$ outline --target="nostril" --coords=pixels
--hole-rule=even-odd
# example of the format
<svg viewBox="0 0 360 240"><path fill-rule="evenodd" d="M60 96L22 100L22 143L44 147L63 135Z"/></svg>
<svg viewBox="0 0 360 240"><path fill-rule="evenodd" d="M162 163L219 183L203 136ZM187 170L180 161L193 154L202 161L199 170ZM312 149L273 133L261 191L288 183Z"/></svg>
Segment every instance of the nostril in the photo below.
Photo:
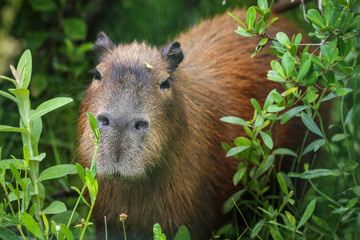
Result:
<svg viewBox="0 0 360 240"><path fill-rule="evenodd" d="M139 131L145 132L148 131L149 127L149 122L145 120L139 120L135 122L135 129Z"/></svg>
<svg viewBox="0 0 360 240"><path fill-rule="evenodd" d="M98 128L101 128L109 126L109 120L106 116L102 115L98 115L97 118L98 124Z"/></svg>

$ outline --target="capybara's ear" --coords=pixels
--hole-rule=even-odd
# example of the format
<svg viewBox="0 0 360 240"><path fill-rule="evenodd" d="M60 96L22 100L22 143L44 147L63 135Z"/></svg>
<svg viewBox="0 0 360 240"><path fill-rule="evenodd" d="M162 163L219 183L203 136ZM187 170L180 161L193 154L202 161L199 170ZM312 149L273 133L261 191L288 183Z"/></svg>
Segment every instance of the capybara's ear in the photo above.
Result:
<svg viewBox="0 0 360 240"><path fill-rule="evenodd" d="M172 42L164 48L162 49L161 53L163 57L168 63L168 68L170 72L172 72L176 70L176 69L183 59L184 56L182 51L180 47L180 43L178 42Z"/></svg>
<svg viewBox="0 0 360 240"><path fill-rule="evenodd" d="M115 46L113 42L110 39L104 32L100 32L97 37L97 39L93 46L93 51L101 57L108 52L112 50Z"/></svg>

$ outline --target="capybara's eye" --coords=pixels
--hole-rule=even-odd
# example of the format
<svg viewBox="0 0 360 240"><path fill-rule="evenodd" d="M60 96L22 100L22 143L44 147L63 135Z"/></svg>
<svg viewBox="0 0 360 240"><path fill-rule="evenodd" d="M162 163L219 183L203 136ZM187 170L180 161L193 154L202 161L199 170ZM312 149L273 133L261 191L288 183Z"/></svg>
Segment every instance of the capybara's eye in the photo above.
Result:
<svg viewBox="0 0 360 240"><path fill-rule="evenodd" d="M170 77L168 78L160 84L160 89L169 89L170 87L170 81L173 81Z"/></svg>
<svg viewBox="0 0 360 240"><path fill-rule="evenodd" d="M94 74L94 79L98 80L99 81L103 80L102 79L102 77L99 71L95 68L94 70L93 68L90 72Z"/></svg>

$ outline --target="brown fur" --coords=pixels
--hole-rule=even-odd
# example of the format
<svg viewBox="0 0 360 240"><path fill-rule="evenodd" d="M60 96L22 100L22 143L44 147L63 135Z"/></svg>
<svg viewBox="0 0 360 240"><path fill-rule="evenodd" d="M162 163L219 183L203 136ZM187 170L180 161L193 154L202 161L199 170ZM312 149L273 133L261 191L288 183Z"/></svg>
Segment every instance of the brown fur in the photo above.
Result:
<svg viewBox="0 0 360 240"><path fill-rule="evenodd" d="M148 116L152 120L144 161L152 166L145 177L129 181L99 176L99 191L93 215L99 237L103 236L104 216L107 215L108 229L122 229L118 214L127 213L126 229L129 234L135 236L151 236L153 223L159 223L170 240L174 236L179 226L186 225L190 230L192 239L205 239L211 237L211 232L217 228L222 221L222 203L236 190L232 183L232 177L236 170L238 161L233 158L226 158L219 142L231 143L234 138L244 134L241 127L224 123L219 120L222 116L238 116L246 120L252 119L253 110L249 99L254 98L263 103L269 91L280 86L266 79L272 57L264 52L254 58L249 58L257 45L257 38L245 38L233 33L239 24L231 17L226 14L202 22L190 31L180 35L178 40L184 53L184 59L173 74L174 81L171 85L171 93L177 102L170 121L164 121L169 117L159 110L154 112L158 115ZM79 153L80 163L89 168L94 146L89 136L90 131L85 113L90 112L96 116L108 100L106 95L118 87L117 82L100 89L100 83L95 80L88 90L81 108L78 126L80 139ZM166 68L164 60L154 53L155 49L142 44L134 43L130 45L120 45L112 51L103 63L107 66L113 62L119 62L126 58L137 58L154 66L154 71ZM281 127L280 132L276 132L277 145L282 147L294 145L295 125L289 123ZM281 31L291 34L295 29L285 22L279 20L268 34L273 38L275 32ZM157 96L143 104L145 108L151 108L159 100ZM238 11L234 14L244 20L244 12ZM103 161L101 152L97 161ZM110 74L105 72L103 78Z"/></svg>

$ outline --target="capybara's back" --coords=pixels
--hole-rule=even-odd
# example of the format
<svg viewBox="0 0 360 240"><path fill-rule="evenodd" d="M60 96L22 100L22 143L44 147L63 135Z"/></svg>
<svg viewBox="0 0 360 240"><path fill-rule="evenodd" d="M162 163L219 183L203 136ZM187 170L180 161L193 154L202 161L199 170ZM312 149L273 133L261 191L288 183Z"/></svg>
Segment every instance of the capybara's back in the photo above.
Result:
<svg viewBox="0 0 360 240"><path fill-rule="evenodd" d="M111 240L123 235L119 215L125 212L128 216L125 222L128 238L141 239L151 239L153 225L158 222L169 239L174 236L179 226L184 225L189 229L193 239L207 239L223 220L222 203L236 190L232 183L232 178L238 163L236 159L225 157L226 153L221 147L220 142L230 143L234 138L243 134L242 128L221 122L220 118L226 116L237 116L249 121L254 113L249 99L254 98L263 103L268 93L278 85L266 79L267 72L273 57L266 53L250 58L258 43L258 39L241 37L233 32L239 24L227 14L203 22L168 45L161 50L136 42L129 45L115 45L104 33L100 33L94 47L99 56L99 63L94 70L95 75L82 104L79 123L79 158L83 166L90 166L93 153L93 143L89 135L91 131L87 122L86 111L97 117L101 138L97 160L99 192L93 214L99 239L104 238L104 216L107 216L107 228ZM290 123L281 127L277 135L277 145L290 147L297 132L295 127ZM293 34L293 28L279 20L268 34L273 37L277 31ZM245 12L239 11L234 14L244 20Z"/></svg>

